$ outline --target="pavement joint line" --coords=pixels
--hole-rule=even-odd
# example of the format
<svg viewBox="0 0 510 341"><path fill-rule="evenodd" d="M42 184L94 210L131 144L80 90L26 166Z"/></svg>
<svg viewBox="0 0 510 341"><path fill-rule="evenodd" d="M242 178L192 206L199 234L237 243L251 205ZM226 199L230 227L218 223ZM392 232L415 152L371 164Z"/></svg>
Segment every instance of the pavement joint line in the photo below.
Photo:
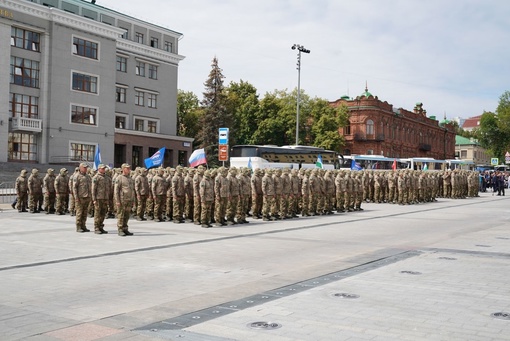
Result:
<svg viewBox="0 0 510 341"><path fill-rule="evenodd" d="M485 257L504 258L510 258L510 253L496 252L479 251L471 250L456 249L442 248L420 248L420 250L427 252L437 252L448 253L461 254L465 254L473 256Z"/></svg>
<svg viewBox="0 0 510 341"><path fill-rule="evenodd" d="M449 205L446 207L436 207L418 211L406 212L371 217L357 218L341 221L329 222L311 225L267 231L263 231L249 234L245 234L198 240L173 244L169 244L133 249L102 253L90 255L74 257L38 262L0 267L0 271L5 271L26 268L56 264L61 263L77 261L128 254L158 250L184 246L200 244L219 241L249 237L253 237L309 229L337 224L343 224L362 221L368 221L378 219L383 219L391 217L401 216L445 209L470 205L488 203L492 202L482 202L477 201L473 202L454 205ZM339 217L342 215L335 215Z"/></svg>
<svg viewBox="0 0 510 341"><path fill-rule="evenodd" d="M358 265L316 277L297 282L286 286L270 290L254 295L203 309L133 329L133 331L151 331L155 333L171 330L180 330L236 312L308 290L317 287L334 282L369 271L413 257L420 255L423 252L414 250L410 250L377 259Z"/></svg>

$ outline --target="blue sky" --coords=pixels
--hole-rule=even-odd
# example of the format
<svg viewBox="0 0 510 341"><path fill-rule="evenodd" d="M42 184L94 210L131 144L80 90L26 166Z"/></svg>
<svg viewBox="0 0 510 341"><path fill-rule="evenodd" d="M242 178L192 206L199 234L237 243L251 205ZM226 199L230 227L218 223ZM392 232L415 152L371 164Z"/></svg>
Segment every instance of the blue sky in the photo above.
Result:
<svg viewBox="0 0 510 341"><path fill-rule="evenodd" d="M261 96L276 89L290 91L297 87L296 52L290 49L293 44L304 45L311 53L302 55L301 76L301 89L308 95L333 101L344 95L355 97L363 92L366 82L371 93L396 107L412 110L416 102L422 102L429 115L466 118L495 110L501 95L510 88L510 1L504 0L315 0L188 0L184 1L162 0L96 0L98 4L168 28L183 34L178 53L186 57L179 65L179 89L194 92L201 100L205 81L211 69L211 61L216 56L225 77L225 83L247 81L257 88Z"/></svg>

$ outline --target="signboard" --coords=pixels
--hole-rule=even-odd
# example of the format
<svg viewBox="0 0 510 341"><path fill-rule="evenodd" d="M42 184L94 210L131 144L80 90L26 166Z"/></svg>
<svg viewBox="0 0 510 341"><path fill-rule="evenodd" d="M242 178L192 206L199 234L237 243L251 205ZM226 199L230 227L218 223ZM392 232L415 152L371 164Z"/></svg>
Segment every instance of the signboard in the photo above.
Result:
<svg viewBox="0 0 510 341"><path fill-rule="evenodd" d="M491 158L491 165L497 166L499 163L499 159L497 158Z"/></svg>
<svg viewBox="0 0 510 341"><path fill-rule="evenodd" d="M219 128L219 145L228 145L228 137L229 129L227 128Z"/></svg>
<svg viewBox="0 0 510 341"><path fill-rule="evenodd" d="M228 161L228 145L219 145L218 154L218 160L221 161Z"/></svg>

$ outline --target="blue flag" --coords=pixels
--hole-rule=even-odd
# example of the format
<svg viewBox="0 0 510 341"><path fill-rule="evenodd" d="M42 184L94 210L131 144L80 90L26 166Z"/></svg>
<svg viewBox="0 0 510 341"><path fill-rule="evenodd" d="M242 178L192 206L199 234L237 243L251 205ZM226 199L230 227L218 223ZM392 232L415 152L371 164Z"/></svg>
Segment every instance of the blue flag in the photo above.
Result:
<svg viewBox="0 0 510 341"><path fill-rule="evenodd" d="M98 144L95 152L94 163L94 170L97 170L99 165L100 163L101 165L101 159L100 148Z"/></svg>
<svg viewBox="0 0 510 341"><path fill-rule="evenodd" d="M358 163L353 159L352 158L351 165L351 170L362 170L362 168L360 164Z"/></svg>
<svg viewBox="0 0 510 341"><path fill-rule="evenodd" d="M249 157L248 163L248 167L252 172L253 170L253 165L252 167L251 157Z"/></svg>
<svg viewBox="0 0 510 341"><path fill-rule="evenodd" d="M159 167L163 165L164 157L166 149L167 148L163 147L150 157L145 159L144 161L147 169L153 168L155 167Z"/></svg>

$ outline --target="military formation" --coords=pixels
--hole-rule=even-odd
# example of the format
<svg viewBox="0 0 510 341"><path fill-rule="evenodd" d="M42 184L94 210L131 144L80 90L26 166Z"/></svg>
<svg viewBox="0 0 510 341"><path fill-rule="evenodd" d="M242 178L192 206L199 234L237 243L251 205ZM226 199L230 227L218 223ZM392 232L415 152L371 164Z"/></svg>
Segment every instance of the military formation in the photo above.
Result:
<svg viewBox="0 0 510 341"><path fill-rule="evenodd" d="M157 222L172 221L177 224L191 222L204 228L249 223L247 217L268 221L358 211L363 210L362 203L367 202L406 205L434 202L439 198L459 199L479 196L479 176L477 171L455 170L438 171L392 170L326 170L318 168L298 169L278 168L274 169L224 168L207 169L202 166L196 168L174 167L148 169L141 167L132 170L129 164L123 164L120 168L110 169L101 163L95 172L82 162L72 175L63 167L57 176L51 167L42 179L35 167L29 176L25 169L16 180L17 201L16 206L19 212L26 212L64 215L68 213L76 217L76 232L89 232L86 226L87 217L94 217L94 232L99 235L108 233L104 228L104 219L117 217L118 236L132 236L127 224L131 216L140 221L152 220Z"/></svg>

